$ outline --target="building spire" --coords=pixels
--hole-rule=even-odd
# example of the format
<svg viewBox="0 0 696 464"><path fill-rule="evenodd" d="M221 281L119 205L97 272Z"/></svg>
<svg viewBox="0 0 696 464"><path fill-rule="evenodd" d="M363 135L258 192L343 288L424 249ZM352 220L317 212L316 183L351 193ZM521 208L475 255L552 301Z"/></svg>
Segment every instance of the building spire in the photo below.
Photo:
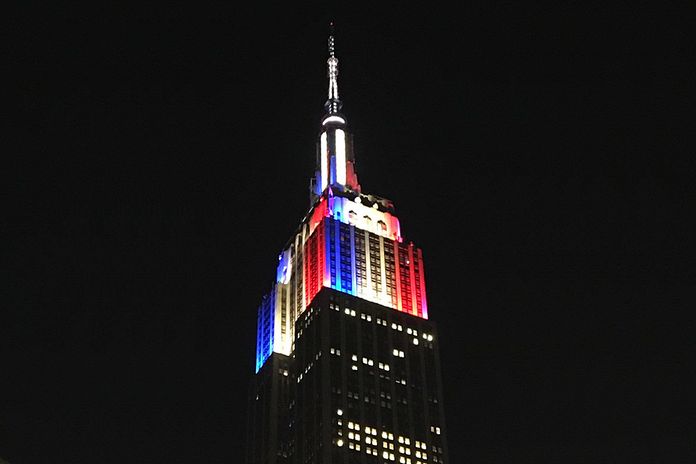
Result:
<svg viewBox="0 0 696 464"><path fill-rule="evenodd" d="M327 61L328 71L327 73L329 80L328 99L325 105L326 110L329 115L338 114L342 106L339 98L338 89L338 60L335 55L334 23L332 21L329 26L328 49L329 53L329 57Z"/></svg>

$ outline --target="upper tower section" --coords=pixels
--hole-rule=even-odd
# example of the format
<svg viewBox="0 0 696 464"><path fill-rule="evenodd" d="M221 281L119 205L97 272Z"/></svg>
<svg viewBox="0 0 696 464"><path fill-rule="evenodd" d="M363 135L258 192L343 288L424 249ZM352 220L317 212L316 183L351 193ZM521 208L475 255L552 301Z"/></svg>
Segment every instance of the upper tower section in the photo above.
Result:
<svg viewBox="0 0 696 464"><path fill-rule="evenodd" d="M329 55L327 62L328 71L327 76L329 80L328 98L325 106L327 117L333 115L338 115L342 105L339 98L338 89L338 60L335 55L335 47L334 28L333 23L331 23L328 41L328 49Z"/></svg>
<svg viewBox="0 0 696 464"><path fill-rule="evenodd" d="M347 130L347 122L345 117L341 112L343 104L339 98L338 83L339 68L335 50L334 26L331 22L328 40L327 74L328 80L328 97L324 106L325 113L321 121L319 137L317 144L316 171L310 185L310 197L312 204L329 188L337 192L351 192L360 193L360 186L355 172L352 136Z"/></svg>

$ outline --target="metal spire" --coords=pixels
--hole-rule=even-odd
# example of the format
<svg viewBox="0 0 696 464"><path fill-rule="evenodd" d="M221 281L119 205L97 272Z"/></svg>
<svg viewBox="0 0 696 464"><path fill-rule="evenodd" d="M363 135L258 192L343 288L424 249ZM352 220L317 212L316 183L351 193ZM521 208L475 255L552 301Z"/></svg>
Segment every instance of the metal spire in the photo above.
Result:
<svg viewBox="0 0 696 464"><path fill-rule="evenodd" d="M339 99L337 77L338 79L338 60L335 56L335 54L334 23L330 22L328 44L329 57L327 61L328 69L329 86L328 93L328 99L325 105L326 109L329 114L334 114L338 113L342 105Z"/></svg>

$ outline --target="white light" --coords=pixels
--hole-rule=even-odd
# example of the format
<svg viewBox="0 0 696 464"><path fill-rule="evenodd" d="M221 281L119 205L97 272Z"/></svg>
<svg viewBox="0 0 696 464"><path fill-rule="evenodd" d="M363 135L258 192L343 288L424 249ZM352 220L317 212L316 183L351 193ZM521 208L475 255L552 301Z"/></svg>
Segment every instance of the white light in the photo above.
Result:
<svg viewBox="0 0 696 464"><path fill-rule="evenodd" d="M341 185L345 185L346 181L346 159L345 132L338 128L335 132L336 166L336 177L337 183Z"/></svg>
<svg viewBox="0 0 696 464"><path fill-rule="evenodd" d="M327 159L328 153L327 136L326 132L321 134L320 143L321 170L321 191L324 191L328 183L328 170Z"/></svg>
<svg viewBox="0 0 696 464"><path fill-rule="evenodd" d="M337 411L337 415L340 416L344 415L343 414L343 413L342 409L338 409Z"/></svg>
<svg viewBox="0 0 696 464"><path fill-rule="evenodd" d="M343 124L345 124L345 120L344 119L340 117L335 115L332 115L323 120L322 125L326 125L327 123L336 122Z"/></svg>
<svg viewBox="0 0 696 464"><path fill-rule="evenodd" d="M413 344L416 345L420 344L419 343L419 340L416 338L413 339Z"/></svg>
<svg viewBox="0 0 696 464"><path fill-rule="evenodd" d="M338 439L336 443L338 447L342 447L343 445L343 441L342 439Z"/></svg>

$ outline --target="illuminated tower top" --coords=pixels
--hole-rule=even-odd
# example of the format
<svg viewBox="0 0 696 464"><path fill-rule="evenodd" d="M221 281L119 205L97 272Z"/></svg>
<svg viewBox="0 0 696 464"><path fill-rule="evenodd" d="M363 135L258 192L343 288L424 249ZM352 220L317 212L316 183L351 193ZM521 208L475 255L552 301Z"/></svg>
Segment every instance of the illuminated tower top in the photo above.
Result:
<svg viewBox="0 0 696 464"><path fill-rule="evenodd" d="M259 311L257 347L257 372L273 351L288 356L292 353L295 340L295 324L301 314L311 306L313 300L323 288L329 288L371 302L424 319L428 319L428 313L422 253L412 242L405 242L393 203L388 199L362 192L356 173L352 135L349 131L338 92L338 64L332 23L328 41L328 99L320 122L316 150L316 167L310 186L310 207L300 224L279 255L275 283L269 295L264 299Z"/></svg>
<svg viewBox="0 0 696 464"><path fill-rule="evenodd" d="M328 98L324 106L325 112L321 122L321 130L317 148L317 159L315 175L311 185L311 200L313 204L329 187L336 192L360 192L360 188L355 171L352 144L352 139L346 128L346 118L341 112L343 104L339 98L338 85L338 59L335 52L334 26L331 22L328 43L327 75L328 79Z"/></svg>

